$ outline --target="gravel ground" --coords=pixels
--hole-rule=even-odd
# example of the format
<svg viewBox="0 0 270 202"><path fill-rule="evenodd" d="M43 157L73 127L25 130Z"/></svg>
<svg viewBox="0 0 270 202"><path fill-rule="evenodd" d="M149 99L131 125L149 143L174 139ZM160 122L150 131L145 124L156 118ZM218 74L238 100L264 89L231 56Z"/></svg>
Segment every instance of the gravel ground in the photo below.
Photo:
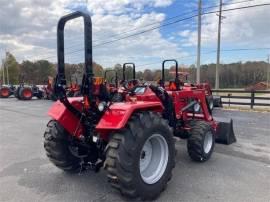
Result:
<svg viewBox="0 0 270 202"><path fill-rule="evenodd" d="M105 172L103 171L97 174L90 171L78 175L69 175L64 173L52 165L46 158L42 143L42 136L49 118L46 113L52 102L43 100L19 101L13 98L0 100L0 201L66 201L131 201L128 199L124 198L107 183ZM173 173L173 177L166 189L156 201L244 201L270 201L270 113L247 112L216 110L214 114L218 117L234 118L234 129L238 142L229 146L221 145L217 144L212 157L208 162L202 164L193 162L189 158L186 151L186 144L184 140L177 141L177 163Z"/></svg>

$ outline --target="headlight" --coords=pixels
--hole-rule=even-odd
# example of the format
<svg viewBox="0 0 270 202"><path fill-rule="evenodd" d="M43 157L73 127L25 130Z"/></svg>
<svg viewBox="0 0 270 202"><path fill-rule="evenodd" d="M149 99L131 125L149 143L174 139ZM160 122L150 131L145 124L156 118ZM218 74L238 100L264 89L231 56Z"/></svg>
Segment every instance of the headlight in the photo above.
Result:
<svg viewBox="0 0 270 202"><path fill-rule="evenodd" d="M99 102L98 109L100 112L104 111L106 104L106 102L101 102L100 104Z"/></svg>
<svg viewBox="0 0 270 202"><path fill-rule="evenodd" d="M201 108L200 104L198 103L196 103L193 108L195 112L199 112Z"/></svg>

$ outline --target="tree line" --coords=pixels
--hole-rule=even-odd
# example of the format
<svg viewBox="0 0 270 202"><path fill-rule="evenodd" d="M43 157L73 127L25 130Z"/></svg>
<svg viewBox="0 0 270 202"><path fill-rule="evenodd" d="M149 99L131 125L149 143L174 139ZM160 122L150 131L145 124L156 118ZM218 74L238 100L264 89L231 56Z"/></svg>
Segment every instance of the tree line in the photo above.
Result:
<svg viewBox="0 0 270 202"><path fill-rule="evenodd" d="M40 60L32 62L33 61L26 60L20 63L17 62L15 57L11 53L7 52L6 54L6 58L3 62L0 72L1 77L1 82L3 82L3 67L8 70L10 84L18 84L23 81L28 84L42 84L46 83L49 76L55 77L56 73L57 65L46 60ZM243 88L267 80L267 69L269 64L263 61L250 61L244 63L240 62L220 65L220 88ZM80 83L82 77L84 64L80 63L81 64L66 64L65 67L66 78L68 83L76 81ZM151 69L146 69L143 71L136 71L136 78L146 81L158 81L161 77L161 64L160 68L154 67ZM215 72L216 64L206 64L201 66L201 82L209 82L211 86L214 86L215 80ZM117 64L113 67L109 68L105 68L94 62L93 69L95 76L99 76L103 77L105 70L115 70L117 73L120 81L122 78L122 64ZM196 80L196 69L194 64L188 67L180 67L179 72L189 72L188 81L194 83ZM176 67L172 66L164 71L166 80L174 79L175 75L171 73ZM109 72L106 79L109 82L114 82L115 73ZM126 70L126 79L132 79L132 68L128 67ZM187 78L179 77L184 80ZM6 78L4 82L7 82Z"/></svg>

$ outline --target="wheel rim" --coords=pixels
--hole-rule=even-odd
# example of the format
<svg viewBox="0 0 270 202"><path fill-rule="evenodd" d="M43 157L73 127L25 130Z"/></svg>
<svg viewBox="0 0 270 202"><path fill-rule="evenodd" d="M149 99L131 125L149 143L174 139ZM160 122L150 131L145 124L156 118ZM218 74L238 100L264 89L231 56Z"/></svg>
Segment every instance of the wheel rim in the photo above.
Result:
<svg viewBox="0 0 270 202"><path fill-rule="evenodd" d="M25 89L23 93L23 95L25 98L29 98L33 95L32 94L31 90L27 89Z"/></svg>
<svg viewBox="0 0 270 202"><path fill-rule="evenodd" d="M204 139L204 143L203 148L204 146L204 151L206 154L209 153L212 147L213 141L213 137L211 132L207 132Z"/></svg>
<svg viewBox="0 0 270 202"><path fill-rule="evenodd" d="M166 169L168 162L169 154L168 145L164 137L159 134L154 134L148 138L143 147L140 156L140 173L142 178L145 183L149 184L153 184L157 182L163 175Z"/></svg>

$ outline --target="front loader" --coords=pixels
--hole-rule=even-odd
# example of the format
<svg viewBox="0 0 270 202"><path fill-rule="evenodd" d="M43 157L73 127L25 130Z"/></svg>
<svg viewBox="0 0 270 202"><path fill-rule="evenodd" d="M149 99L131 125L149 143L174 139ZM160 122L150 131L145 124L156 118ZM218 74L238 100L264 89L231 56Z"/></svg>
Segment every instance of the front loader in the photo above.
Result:
<svg viewBox="0 0 270 202"><path fill-rule="evenodd" d="M209 113L205 100L205 92L198 90L181 92L175 79L176 89L171 91L165 89L161 86L136 86L144 89L129 94L123 102L111 102L108 90L104 84L104 78L94 76L93 71L92 48L92 24L90 16L82 12L75 12L61 18L58 23L57 30L57 48L58 64L56 81L54 88L58 101L53 104L48 113L51 118L44 134L44 147L49 160L56 166L66 172L74 173L89 169L98 172L102 167L107 171L108 182L122 194L133 198L137 197L143 200L151 200L157 198L161 192L165 189L168 182L172 177L172 170L175 166L175 141L174 136L186 136L188 140L187 148L191 159L200 162L208 161L213 151L215 139L219 136L219 125ZM82 16L84 23L85 49L85 62L84 73L81 86L82 97L67 98L66 91L66 85L64 51L64 29L66 22ZM200 104L202 113L195 113L192 109L195 104Z"/></svg>

